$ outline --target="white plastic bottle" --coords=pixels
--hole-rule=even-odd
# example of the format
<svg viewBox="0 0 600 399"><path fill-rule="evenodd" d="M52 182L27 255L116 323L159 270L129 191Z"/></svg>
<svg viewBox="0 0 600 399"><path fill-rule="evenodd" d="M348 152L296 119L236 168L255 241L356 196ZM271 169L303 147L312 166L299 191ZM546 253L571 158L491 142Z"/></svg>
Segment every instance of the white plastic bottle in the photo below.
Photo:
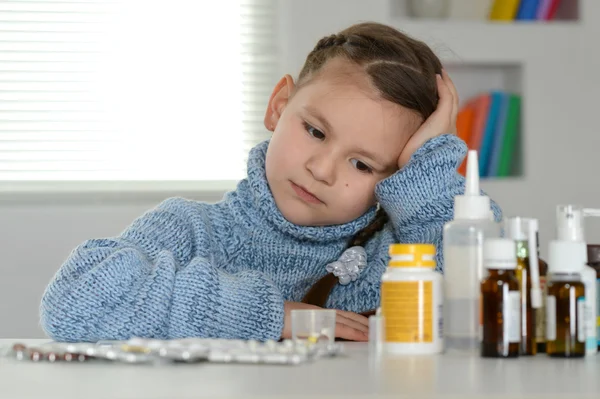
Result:
<svg viewBox="0 0 600 399"><path fill-rule="evenodd" d="M468 152L465 194L455 197L454 212L454 219L445 225L443 234L444 274L444 329L445 347L449 350L462 350L475 351L479 350L481 327L480 283L484 276L483 259L483 243L486 238L496 238L501 236L501 226L490 218L490 198L482 195L479 189L479 177L477 155L476 151L472 150Z"/></svg>
<svg viewBox="0 0 600 399"><path fill-rule="evenodd" d="M443 352L443 324L442 320L443 306L442 275L435 271L435 246L430 244L392 244L389 249L390 259L388 267L382 277L381 290L381 313L384 329L382 350L387 354L431 354Z"/></svg>

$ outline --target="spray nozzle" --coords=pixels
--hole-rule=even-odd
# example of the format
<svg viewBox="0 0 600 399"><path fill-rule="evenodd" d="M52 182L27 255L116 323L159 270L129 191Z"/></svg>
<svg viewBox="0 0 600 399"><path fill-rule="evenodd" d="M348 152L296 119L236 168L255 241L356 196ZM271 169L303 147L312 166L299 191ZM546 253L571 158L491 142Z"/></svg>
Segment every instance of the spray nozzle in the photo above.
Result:
<svg viewBox="0 0 600 399"><path fill-rule="evenodd" d="M567 241L585 241L584 226L584 217L600 217L600 209L588 208L584 208L579 205L568 204L570 205L557 205L557 239Z"/></svg>
<svg viewBox="0 0 600 399"><path fill-rule="evenodd" d="M466 178L464 195L459 195L455 197L454 219L467 219L490 220L490 200L488 196L481 195L479 184L479 179L478 158L476 150L468 150Z"/></svg>

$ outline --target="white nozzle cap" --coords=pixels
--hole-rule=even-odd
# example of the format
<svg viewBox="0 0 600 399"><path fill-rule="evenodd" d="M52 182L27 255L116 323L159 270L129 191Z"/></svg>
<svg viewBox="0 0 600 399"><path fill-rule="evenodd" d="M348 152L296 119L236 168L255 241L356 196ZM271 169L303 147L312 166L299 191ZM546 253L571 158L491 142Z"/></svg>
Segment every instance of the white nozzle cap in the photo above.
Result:
<svg viewBox="0 0 600 399"><path fill-rule="evenodd" d="M540 282L539 270L538 247L537 239L538 241L539 223L537 219L526 219L528 223L527 230L528 230L529 260L529 270L531 278L531 295L532 307L539 310L542 306L542 294Z"/></svg>
<svg viewBox="0 0 600 399"><path fill-rule="evenodd" d="M568 241L554 240L549 243L549 273L579 273L585 268L585 256L586 246L584 242L580 241Z"/></svg>
<svg viewBox="0 0 600 399"><path fill-rule="evenodd" d="M578 205L558 205L556 214L557 220L557 239L567 241L585 241L584 236L583 218L584 216L582 207Z"/></svg>
<svg viewBox="0 0 600 399"><path fill-rule="evenodd" d="M465 191L464 195L459 195L455 197L454 208L454 219L467 219L488 220L490 217L490 200L488 196L481 195L479 187L479 176L477 150L469 150L468 152Z"/></svg>
<svg viewBox="0 0 600 399"><path fill-rule="evenodd" d="M514 240L506 238L489 238L484 241L483 256L484 265L488 269L515 270L517 265L516 249L516 245Z"/></svg>
<svg viewBox="0 0 600 399"><path fill-rule="evenodd" d="M586 217L600 217L600 209L590 208L584 208L583 211L583 215Z"/></svg>
<svg viewBox="0 0 600 399"><path fill-rule="evenodd" d="M506 236L516 241L524 241L528 239L527 231L529 227L528 220L521 217L511 217L506 219L505 226L506 232Z"/></svg>

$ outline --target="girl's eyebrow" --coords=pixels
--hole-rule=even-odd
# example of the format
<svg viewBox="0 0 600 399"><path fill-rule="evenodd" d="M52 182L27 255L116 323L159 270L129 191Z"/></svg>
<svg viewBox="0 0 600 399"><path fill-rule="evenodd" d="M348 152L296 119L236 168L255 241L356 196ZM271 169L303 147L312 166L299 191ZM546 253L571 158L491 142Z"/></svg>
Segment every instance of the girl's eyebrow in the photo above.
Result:
<svg viewBox="0 0 600 399"><path fill-rule="evenodd" d="M333 129L331 125L328 121L315 107L308 105L307 105L303 107L304 111L309 114L320 122L324 129L331 133Z"/></svg>

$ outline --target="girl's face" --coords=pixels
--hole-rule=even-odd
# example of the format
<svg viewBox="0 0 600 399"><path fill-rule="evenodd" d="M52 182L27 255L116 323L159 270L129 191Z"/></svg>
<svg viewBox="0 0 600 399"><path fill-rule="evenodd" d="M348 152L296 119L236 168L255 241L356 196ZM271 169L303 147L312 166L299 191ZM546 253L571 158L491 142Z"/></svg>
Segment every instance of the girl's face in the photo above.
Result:
<svg viewBox="0 0 600 399"><path fill-rule="evenodd" d="M297 225L312 226L343 224L358 218L376 203L374 190L377 183L397 171L399 155L410 137L423 121L416 113L381 98L371 86L367 75L358 68L341 59L335 59L328 62L319 73L299 88L295 87L291 78L287 76L280 81L270 99L265 119L266 128L274 132L266 154L266 176L277 206L287 220Z"/></svg>

